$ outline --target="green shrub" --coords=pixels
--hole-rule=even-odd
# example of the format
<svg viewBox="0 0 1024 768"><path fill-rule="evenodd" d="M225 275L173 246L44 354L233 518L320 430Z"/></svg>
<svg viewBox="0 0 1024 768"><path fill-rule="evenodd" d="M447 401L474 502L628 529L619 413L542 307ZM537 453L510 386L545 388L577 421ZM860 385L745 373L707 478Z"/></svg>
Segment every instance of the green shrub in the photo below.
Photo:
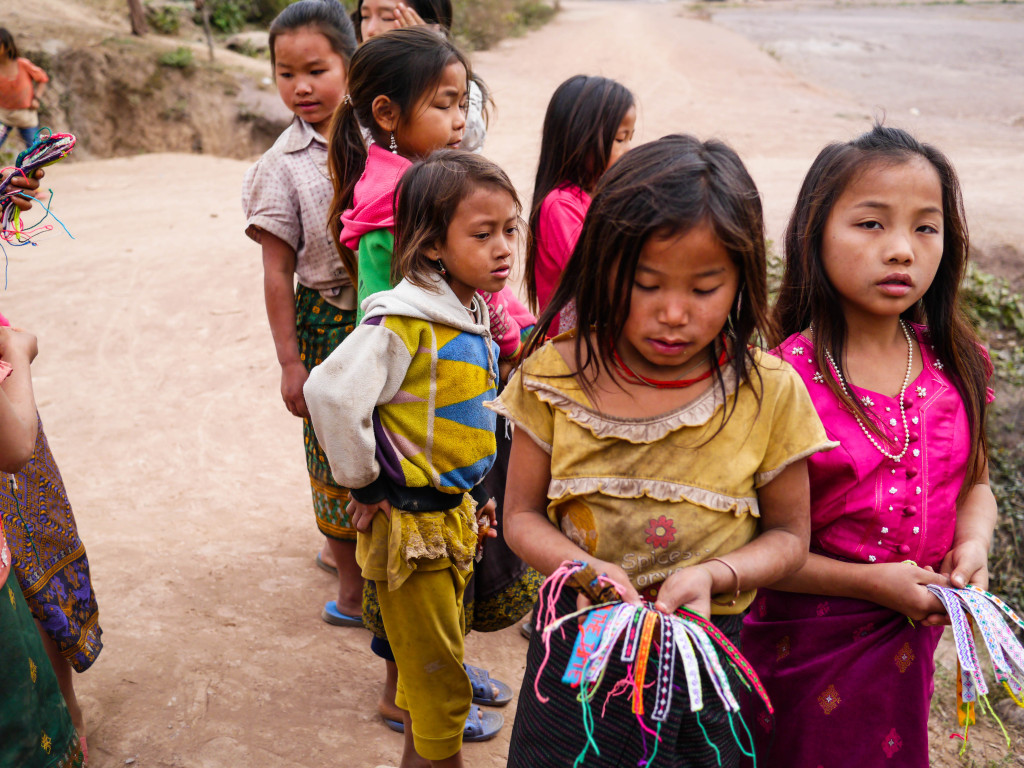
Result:
<svg viewBox="0 0 1024 768"><path fill-rule="evenodd" d="M230 34L240 31L245 24L252 9L252 5L244 0L207 0L209 8L211 26L222 33Z"/></svg>
<svg viewBox="0 0 1024 768"><path fill-rule="evenodd" d="M505 37L521 34L526 30L544 24L555 12L555 7L545 0L453 0L454 34L457 38L475 49L486 49Z"/></svg>
<svg viewBox="0 0 1024 768"><path fill-rule="evenodd" d="M190 70L194 65L194 58L192 49L187 47L182 46L172 51L165 52L159 56L158 63L162 66L186 70Z"/></svg>
<svg viewBox="0 0 1024 768"><path fill-rule="evenodd" d="M146 18L147 22L156 32L167 35L172 35L178 33L180 26L180 9L174 6L167 5L156 7L146 5Z"/></svg>

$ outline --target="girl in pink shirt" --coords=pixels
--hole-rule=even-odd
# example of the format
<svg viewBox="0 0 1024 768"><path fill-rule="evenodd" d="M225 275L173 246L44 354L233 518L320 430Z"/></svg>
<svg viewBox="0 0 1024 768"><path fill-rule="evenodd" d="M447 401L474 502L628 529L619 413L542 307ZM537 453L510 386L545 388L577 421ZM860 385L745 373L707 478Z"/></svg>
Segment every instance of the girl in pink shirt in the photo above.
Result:
<svg viewBox="0 0 1024 768"><path fill-rule="evenodd" d="M803 184L785 238L786 268L775 311L777 353L802 376L828 435L840 448L808 457L811 498L811 552L803 568L757 596L745 621L742 647L764 683L775 706L775 734L767 721L753 728L765 741L762 765L804 768L854 766L928 767L928 717L934 671L933 654L947 617L927 584L988 587L987 557L996 518L996 503L988 482L985 424L992 366L961 310L959 288L967 265L968 239L957 175L944 155L900 130L878 126L854 141L829 145L816 158Z"/></svg>
<svg viewBox="0 0 1024 768"><path fill-rule="evenodd" d="M529 222L531 237L526 263L525 274L529 303L539 311L544 310L556 287L577 241L592 194L602 174L629 150L636 122L636 110L632 93L618 82L602 77L578 75L563 82L556 90L549 103L543 126L541 148Z"/></svg>

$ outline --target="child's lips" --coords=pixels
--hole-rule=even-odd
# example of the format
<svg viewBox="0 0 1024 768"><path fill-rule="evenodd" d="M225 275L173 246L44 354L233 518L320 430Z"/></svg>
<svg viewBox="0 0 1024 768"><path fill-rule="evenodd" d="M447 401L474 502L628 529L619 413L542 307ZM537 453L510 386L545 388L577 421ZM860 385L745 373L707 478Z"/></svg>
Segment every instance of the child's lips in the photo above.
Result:
<svg viewBox="0 0 1024 768"><path fill-rule="evenodd" d="M507 278L510 273L510 267L506 266L498 269L494 270L491 274L499 278Z"/></svg>
<svg viewBox="0 0 1024 768"><path fill-rule="evenodd" d="M689 346L689 342L679 340L651 338L649 340L652 346L658 351L664 354L677 354L685 349Z"/></svg>

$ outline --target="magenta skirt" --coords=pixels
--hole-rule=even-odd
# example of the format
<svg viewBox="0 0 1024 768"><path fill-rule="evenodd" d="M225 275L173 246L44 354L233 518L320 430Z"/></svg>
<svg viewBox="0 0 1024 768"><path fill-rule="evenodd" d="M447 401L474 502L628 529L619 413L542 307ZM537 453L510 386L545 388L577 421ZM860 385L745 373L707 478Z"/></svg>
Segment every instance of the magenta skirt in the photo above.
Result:
<svg viewBox="0 0 1024 768"><path fill-rule="evenodd" d="M761 590L743 623L742 649L764 683L775 709L775 727L763 716L755 728L759 768L846 768L850 766L884 766L888 768L928 768L928 716L933 687L934 653L943 628L912 625L907 617L873 603L851 599Z"/></svg>

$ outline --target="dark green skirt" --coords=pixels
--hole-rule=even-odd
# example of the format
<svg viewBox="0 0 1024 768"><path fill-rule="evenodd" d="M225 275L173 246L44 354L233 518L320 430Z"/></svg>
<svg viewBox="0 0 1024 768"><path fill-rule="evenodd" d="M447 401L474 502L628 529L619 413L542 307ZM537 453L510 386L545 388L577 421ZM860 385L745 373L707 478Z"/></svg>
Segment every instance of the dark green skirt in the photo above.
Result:
<svg viewBox="0 0 1024 768"><path fill-rule="evenodd" d="M32 616L12 572L0 588L0 765L21 768L81 768L83 761L79 740L66 707L56 678Z"/></svg>
<svg viewBox="0 0 1024 768"><path fill-rule="evenodd" d="M324 300L317 291L298 284L296 288L296 325L300 358L308 371L323 362L355 328L355 310L340 310ZM326 457L317 440L310 419L302 419L307 468L310 479L314 511L319 530L327 536L341 540L355 540L356 534L345 508L348 502L348 490L335 482Z"/></svg>

